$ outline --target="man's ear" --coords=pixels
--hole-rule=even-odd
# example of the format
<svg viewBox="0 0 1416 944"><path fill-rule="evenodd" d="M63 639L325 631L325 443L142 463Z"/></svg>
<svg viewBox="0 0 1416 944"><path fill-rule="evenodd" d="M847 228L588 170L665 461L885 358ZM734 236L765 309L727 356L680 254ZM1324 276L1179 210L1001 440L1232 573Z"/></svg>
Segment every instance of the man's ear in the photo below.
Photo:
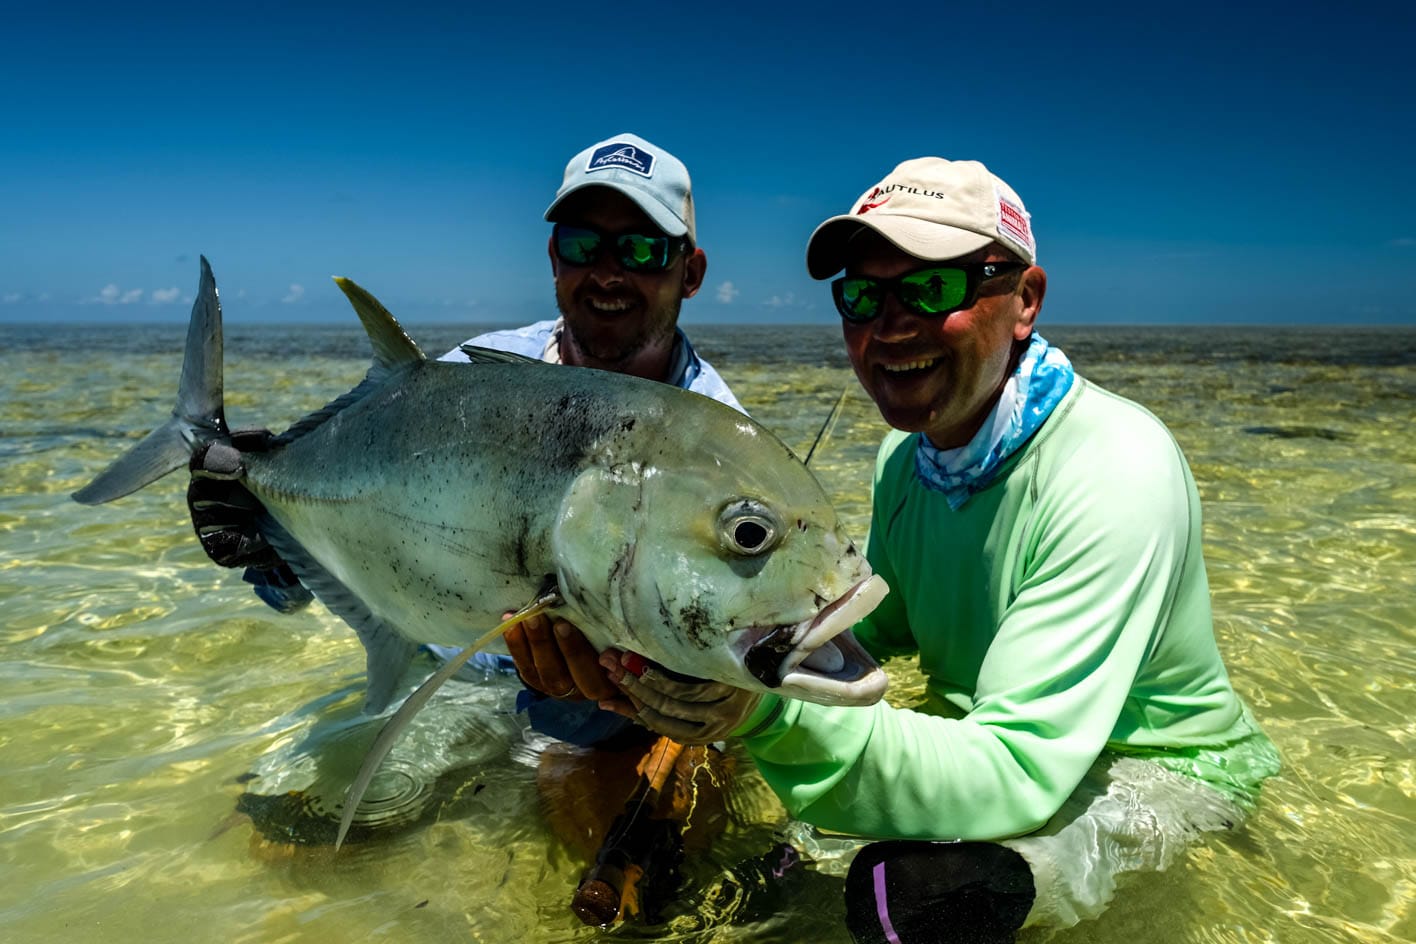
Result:
<svg viewBox="0 0 1416 944"><path fill-rule="evenodd" d="M1028 338L1032 333L1046 293L1047 279L1045 271L1040 266L1031 266L1021 274L1018 292L1021 304L1014 330L1014 338L1020 341Z"/></svg>
<svg viewBox="0 0 1416 944"><path fill-rule="evenodd" d="M706 255L701 248L696 248L685 260L683 280L683 298L689 298L696 294L701 288L705 279L707 266Z"/></svg>

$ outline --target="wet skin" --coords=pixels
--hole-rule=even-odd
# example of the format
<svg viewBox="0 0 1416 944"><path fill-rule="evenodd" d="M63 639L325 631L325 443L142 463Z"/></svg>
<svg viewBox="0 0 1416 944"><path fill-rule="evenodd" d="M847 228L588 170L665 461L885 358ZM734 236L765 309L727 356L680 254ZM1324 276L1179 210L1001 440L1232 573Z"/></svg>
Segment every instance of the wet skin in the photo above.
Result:
<svg viewBox="0 0 1416 944"><path fill-rule="evenodd" d="M956 448L967 444L983 423L1012 372L1032 330L1046 290L1046 274L1035 265L1014 276L1005 276L983 283L972 307L940 316L920 316L902 305L889 293L879 316L863 325L842 321L845 346L856 375L891 427L909 432L923 432L939 448ZM891 278L934 263L907 254L868 230L852 241L853 253L847 264L847 274ZM1007 255L991 247L952 261L962 264L990 261L1008 261Z"/></svg>

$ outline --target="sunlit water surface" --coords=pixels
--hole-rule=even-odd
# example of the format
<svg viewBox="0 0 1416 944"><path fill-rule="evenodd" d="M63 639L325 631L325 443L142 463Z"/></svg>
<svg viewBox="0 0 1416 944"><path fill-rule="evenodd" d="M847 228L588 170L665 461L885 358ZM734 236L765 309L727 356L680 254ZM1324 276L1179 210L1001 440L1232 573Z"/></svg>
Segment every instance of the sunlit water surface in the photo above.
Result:
<svg viewBox="0 0 1416 944"><path fill-rule="evenodd" d="M112 505L84 509L67 496L166 415L174 398L181 346L180 328L0 328L0 772L0 939L19 942L360 941L588 942L604 934L575 920L567 905L585 864L550 831L536 789L534 742L496 706L458 794L432 821L335 855L263 845L233 806L263 755L288 747L318 716L353 715L364 657L351 631L320 608L283 618L260 604L236 575L208 564L190 533L179 475ZM1169 872L1130 881L1104 917L1067 931L1027 933L1024 942L1408 942L1416 939L1416 777L1413 772L1416 659L1416 331L1058 328L1046 332L1092 380L1145 404L1172 427L1190 459L1205 503L1207 556L1219 639L1234 681L1282 752L1285 764L1245 832L1207 840ZM813 465L856 537L867 530L869 469L883 426L852 378L830 328L705 327L693 336L754 414L803 455L837 394L852 389L839 425ZM686 864L686 886L660 926L621 928L617 936L681 941L846 941L836 881L809 872L785 888L774 918L734 904L729 870L770 848L785 821L766 789L749 771L732 788L729 831ZM281 427L354 384L367 364L357 328L228 328L227 405L232 423ZM909 705L920 688L910 665L892 664L892 700ZM413 332L428 351L442 351L468 333L443 326Z"/></svg>

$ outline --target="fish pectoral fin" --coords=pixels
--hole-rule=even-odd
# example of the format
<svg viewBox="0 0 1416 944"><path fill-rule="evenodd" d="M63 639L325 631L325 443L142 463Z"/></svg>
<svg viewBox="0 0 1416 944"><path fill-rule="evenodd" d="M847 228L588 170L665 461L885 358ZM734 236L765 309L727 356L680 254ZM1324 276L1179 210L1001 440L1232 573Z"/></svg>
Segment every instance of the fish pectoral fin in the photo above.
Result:
<svg viewBox="0 0 1416 944"><path fill-rule="evenodd" d="M510 352L492 349L469 344L463 344L458 347L472 364L539 364L543 362L532 358Z"/></svg>
<svg viewBox="0 0 1416 944"><path fill-rule="evenodd" d="M533 600L511 617L508 622L519 621L542 611L555 608L564 605L564 599L559 590L556 575L548 573L543 580L542 584Z"/></svg>
<svg viewBox="0 0 1416 944"><path fill-rule="evenodd" d="M342 846L363 796L384 759L418 712L444 683L461 669L471 657L488 643L524 619L555 607L563 602L551 576L533 601L520 609L439 668L410 695L383 727L365 757L360 769L347 794L335 845L336 851Z"/></svg>

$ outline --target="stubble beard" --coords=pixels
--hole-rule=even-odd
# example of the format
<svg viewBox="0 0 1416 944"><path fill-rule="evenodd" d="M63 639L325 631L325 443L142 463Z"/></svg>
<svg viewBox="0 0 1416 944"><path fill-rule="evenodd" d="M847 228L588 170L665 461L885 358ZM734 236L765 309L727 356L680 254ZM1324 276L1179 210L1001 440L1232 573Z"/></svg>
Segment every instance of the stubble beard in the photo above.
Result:
<svg viewBox="0 0 1416 944"><path fill-rule="evenodd" d="M645 331L619 337L609 338L590 336L577 330L575 318L571 311L572 306L557 291L557 307L562 317L568 341L582 359L604 369L614 370L626 365L651 346L672 342L682 300L676 301L669 306L660 306L649 319Z"/></svg>

